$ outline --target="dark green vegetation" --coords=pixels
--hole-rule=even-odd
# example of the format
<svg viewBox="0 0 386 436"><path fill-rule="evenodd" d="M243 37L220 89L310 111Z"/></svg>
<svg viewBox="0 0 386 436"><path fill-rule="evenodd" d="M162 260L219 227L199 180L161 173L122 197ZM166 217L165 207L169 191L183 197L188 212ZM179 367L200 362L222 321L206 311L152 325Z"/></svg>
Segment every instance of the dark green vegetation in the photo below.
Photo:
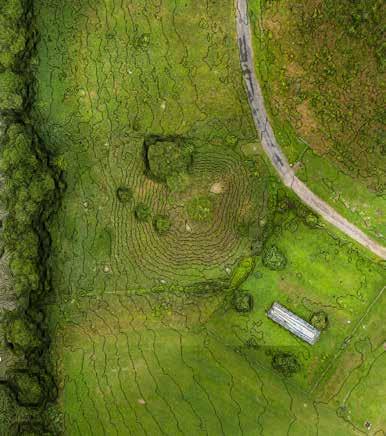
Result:
<svg viewBox="0 0 386 436"><path fill-rule="evenodd" d="M91 2L35 1L35 16L39 39L33 73L34 85L28 84L33 119L25 125L32 138L23 154L22 169L29 150L39 157L37 165L32 158L25 173L12 172L12 177L28 192L27 213L19 207L20 217L34 217L35 240L28 231L18 237L26 255L33 259L31 272L37 271L37 291L28 293L26 318L10 318L5 340L16 353L25 357L9 372L7 386L0 385L0 433L38 434L98 435L189 434L197 435L320 434L350 435L362 431L365 419L371 421L375 432L385 428L383 402L358 404L358 399L373 395L382 399L383 388L375 382L384 369L382 306L383 268L369 260L349 242L341 239L278 184L261 156L240 75L232 2ZM305 319L325 311L330 324L315 347L310 347L267 319L265 312L275 299ZM202 198L210 199L210 219L196 220L188 212L189 205ZM57 193L44 174L50 174L55 187L66 186L58 212L51 216L57 205ZM44 365L50 362L60 397L53 407L55 388ZM156 150L151 172L148 152L151 146L162 147ZM27 253L38 242L38 259ZM38 180L43 192L31 187L31 180ZM204 209L201 199L196 205L200 218ZM15 408L16 399L27 406Z"/></svg>
<svg viewBox="0 0 386 436"><path fill-rule="evenodd" d="M16 353L29 355L42 347L42 336L36 325L30 322L25 318L21 318L14 316L10 316L7 324L6 337L6 342Z"/></svg>
<svg viewBox="0 0 386 436"><path fill-rule="evenodd" d="M188 172L191 167L193 158L193 149L192 145L184 142L181 138L177 138L175 141L165 140L163 141L157 140L146 145L146 157L150 174L152 176L156 179L170 184L169 178L174 178Z"/></svg>
<svg viewBox="0 0 386 436"><path fill-rule="evenodd" d="M386 21L386 6L382 0L315 0L295 2L288 0L269 1L260 0L250 3L251 20L254 26L256 69L276 136L290 162L294 167L298 176L318 195L372 237L385 244L386 240L385 175L384 170L386 166L385 137L384 87L386 59L384 32Z"/></svg>
<svg viewBox="0 0 386 436"><path fill-rule="evenodd" d="M237 291L234 296L233 298L233 302L235 309L239 312L250 312L253 308L254 300L253 302L253 297L251 294L241 291Z"/></svg>
<svg viewBox="0 0 386 436"><path fill-rule="evenodd" d="M16 0L0 1L0 135L1 147L0 170L2 178L1 195L1 208L8 213L2 223L2 234L3 254L7 256L15 301L11 305L12 311L3 310L9 306L5 296L1 303L1 344L13 353L13 357L2 365L0 377L1 390L0 394L2 406L0 434L22 434L21 426L29 429L35 424L44 427L43 413L46 405L56 397L56 386L50 374L50 363L47 357L49 343L45 323L44 302L50 290L50 279L46 261L50 240L47 225L55 208L59 185L57 171L50 165L49 156L31 121L30 108L33 103L31 92L31 59L36 38L33 25L31 2Z"/></svg>
<svg viewBox="0 0 386 436"><path fill-rule="evenodd" d="M263 253L262 258L263 265L272 270L281 270L285 268L287 261L286 257L285 256L276 245L271 245L273 246L266 247L266 248Z"/></svg>
<svg viewBox="0 0 386 436"><path fill-rule="evenodd" d="M310 323L316 328L321 331L326 330L328 327L328 316L326 312L324 311L319 311L314 313L313 313L310 319Z"/></svg>
<svg viewBox="0 0 386 436"><path fill-rule="evenodd" d="M133 194L131 189L127 187L119 187L116 192L119 202L124 203L122 204L130 203L133 197Z"/></svg>
<svg viewBox="0 0 386 436"><path fill-rule="evenodd" d="M146 222L150 216L151 215L151 211L150 207L143 203L140 203L136 205L134 212L136 219L141 222Z"/></svg>
<svg viewBox="0 0 386 436"><path fill-rule="evenodd" d="M165 215L156 215L153 221L153 225L155 230L158 234L162 235L168 232L170 229L172 225L171 221L169 217Z"/></svg>
<svg viewBox="0 0 386 436"><path fill-rule="evenodd" d="M300 371L301 367L295 355L291 353L283 352L278 352L273 355L272 360L272 368L279 373L285 377L289 377Z"/></svg>

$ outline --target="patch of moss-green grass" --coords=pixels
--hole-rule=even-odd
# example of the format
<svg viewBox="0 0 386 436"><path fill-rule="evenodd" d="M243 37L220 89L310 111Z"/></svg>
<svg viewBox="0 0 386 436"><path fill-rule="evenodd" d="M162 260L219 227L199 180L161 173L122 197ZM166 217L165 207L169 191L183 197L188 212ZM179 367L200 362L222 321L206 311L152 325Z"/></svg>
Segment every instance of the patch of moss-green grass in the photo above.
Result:
<svg viewBox="0 0 386 436"><path fill-rule="evenodd" d="M383 286L384 271L382 266L373 263L354 248L343 243L332 233L322 227L310 228L291 212L282 215L277 219L280 223L268 242L274 244L286 255L287 265L281 270L273 270L266 266L259 257L254 270L242 287L253 296L255 304L249 322L257 323L256 336L263 351L272 347L296 347L302 355L302 364L305 369L293 378L304 389L311 390L337 351L343 346L345 340L381 290ZM316 345L311 347L266 317L266 312L276 300L299 316L309 322L315 312L322 311L327 314L329 322ZM270 354L266 355L262 351L261 358L269 364Z"/></svg>
<svg viewBox="0 0 386 436"><path fill-rule="evenodd" d="M60 397L66 431L85 434L124 433L136 434L164 432L168 434L188 433L201 434L252 434L258 429L268 429L284 435L289 427L312 435L316 427L327 428L339 435L351 434L350 427L327 406L321 411L312 406L312 399L292 385L288 378L281 378L260 364L253 349L241 348L239 332L232 323L222 323L219 330L213 331L214 320L221 317L223 300L209 295L189 298L185 296L167 298L155 295L141 296L116 296L105 297L98 304L94 299L80 298L76 304L62 305L62 312L53 310L58 316L55 330L58 335L54 355L58 360L61 377L66 381Z"/></svg>
<svg viewBox="0 0 386 436"><path fill-rule="evenodd" d="M202 196L193 198L188 202L187 207L187 212L190 219L200 222L205 221L210 221L213 217L213 199L209 196Z"/></svg>

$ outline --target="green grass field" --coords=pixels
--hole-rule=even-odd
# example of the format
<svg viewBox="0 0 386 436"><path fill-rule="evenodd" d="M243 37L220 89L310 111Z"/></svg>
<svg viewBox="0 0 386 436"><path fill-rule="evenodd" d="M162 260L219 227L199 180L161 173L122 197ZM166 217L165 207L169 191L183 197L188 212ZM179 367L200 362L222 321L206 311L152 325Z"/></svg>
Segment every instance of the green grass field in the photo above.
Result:
<svg viewBox="0 0 386 436"><path fill-rule="evenodd" d="M280 209L278 198L285 194L262 155L243 87L235 30L234 2L116 1L35 1L36 24L40 37L35 65L35 101L33 112L35 128L49 150L51 160L61 169L65 188L59 209L49 229L52 241L49 261L53 292L45 305L51 337L51 359L58 382L59 402L48 410L55 431L68 435L299 435L346 435L366 433L365 420L372 422L371 435L386 429L382 387L376 382L383 369L385 335L382 326L384 268L323 224L307 225L297 212L299 205L289 196L295 207ZM187 186L179 191L149 176L145 147L156 137L162 141L176 140L194 145L192 165L187 175ZM319 309L327 312L330 324L315 347L308 346L266 318L266 312L276 300L306 319ZM275 271L264 266L251 230L272 229L266 246L275 245L285 254L286 268ZM282 350L294 353L302 369L289 379L271 369L272 355ZM241 260L254 255L254 269L237 291L229 284L238 281L243 271L234 272ZM251 293L255 304L250 312L235 311L234 292ZM331 165L327 175L354 197L355 186L346 184L349 178ZM196 216L190 207L209 197L210 213ZM153 220L166 215L172 227L159 233ZM321 159L307 150L302 159L320 168ZM150 216L142 221L136 216L137 205L145 205ZM285 147L290 159L301 150L297 141L293 153ZM324 180L318 193L329 192L329 182ZM341 197L335 205L341 212ZM376 199L369 201L373 212ZM365 402L374 396L380 400Z"/></svg>

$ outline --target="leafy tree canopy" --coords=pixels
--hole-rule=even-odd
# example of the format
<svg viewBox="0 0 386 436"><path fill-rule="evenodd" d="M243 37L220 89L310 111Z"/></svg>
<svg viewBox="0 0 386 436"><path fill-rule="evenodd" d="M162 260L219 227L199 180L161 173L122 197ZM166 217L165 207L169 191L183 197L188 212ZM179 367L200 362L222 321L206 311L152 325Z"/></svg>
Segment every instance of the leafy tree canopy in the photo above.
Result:
<svg viewBox="0 0 386 436"><path fill-rule="evenodd" d="M29 322L25 319L19 318L14 318L9 321L7 325L6 336L7 343L17 352L23 352L28 353L40 347L42 343L41 339L39 336L38 331L35 325Z"/></svg>
<svg viewBox="0 0 386 436"><path fill-rule="evenodd" d="M18 26L4 14L0 14L0 64L3 68L8 69L14 66L18 56L22 53L25 48L26 38L25 31L24 27Z"/></svg>
<svg viewBox="0 0 386 436"><path fill-rule="evenodd" d="M151 214L151 210L149 206L143 203L138 203L136 206L134 211L135 217L138 221L142 222L146 222L150 216Z"/></svg>
<svg viewBox="0 0 386 436"><path fill-rule="evenodd" d="M233 301L234 307L238 312L245 312L243 313L250 312L253 308L253 303L254 305L253 297L251 294L243 291L239 291L235 293Z"/></svg>
<svg viewBox="0 0 386 436"><path fill-rule="evenodd" d="M36 375L29 373L25 371L15 371L9 375L10 385L16 394L16 398L19 404L25 406L36 406L40 404L44 401L44 392L42 387Z"/></svg>
<svg viewBox="0 0 386 436"><path fill-rule="evenodd" d="M278 352L273 355L271 364L273 368L284 376L289 377L300 371L301 367L295 355L291 353L287 352Z"/></svg>
<svg viewBox="0 0 386 436"><path fill-rule="evenodd" d="M321 331L326 330L329 324L328 317L327 313L323 311L319 311L314 313L313 313L311 317L310 322L314 327Z"/></svg>
<svg viewBox="0 0 386 436"><path fill-rule="evenodd" d="M167 182L168 177L188 171L192 162L193 147L189 144L182 143L182 141L178 141L174 142L170 141L158 141L153 144L149 145L147 152L148 163L151 174L157 179L163 182Z"/></svg>
<svg viewBox="0 0 386 436"><path fill-rule="evenodd" d="M0 73L0 110L4 111L11 110L21 110L23 105L24 85L24 79L20 76L8 70Z"/></svg>

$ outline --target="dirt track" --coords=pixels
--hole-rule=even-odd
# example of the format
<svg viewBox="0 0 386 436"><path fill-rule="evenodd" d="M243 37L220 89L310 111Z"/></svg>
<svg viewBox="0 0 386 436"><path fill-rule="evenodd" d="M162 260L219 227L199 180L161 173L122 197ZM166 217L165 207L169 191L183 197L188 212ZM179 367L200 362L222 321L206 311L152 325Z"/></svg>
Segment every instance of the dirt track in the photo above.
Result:
<svg viewBox="0 0 386 436"><path fill-rule="evenodd" d="M253 53L251 33L249 22L247 0L236 0L237 30L241 66L246 88L249 104L251 108L253 118L264 150L277 171L284 184L295 192L303 202L320 215L327 221L363 246L367 248L382 259L386 259L386 248L371 239L358 228L352 224L316 195L302 182L296 177L286 158L276 140L265 109L264 102L260 86L257 80L254 69Z"/></svg>

